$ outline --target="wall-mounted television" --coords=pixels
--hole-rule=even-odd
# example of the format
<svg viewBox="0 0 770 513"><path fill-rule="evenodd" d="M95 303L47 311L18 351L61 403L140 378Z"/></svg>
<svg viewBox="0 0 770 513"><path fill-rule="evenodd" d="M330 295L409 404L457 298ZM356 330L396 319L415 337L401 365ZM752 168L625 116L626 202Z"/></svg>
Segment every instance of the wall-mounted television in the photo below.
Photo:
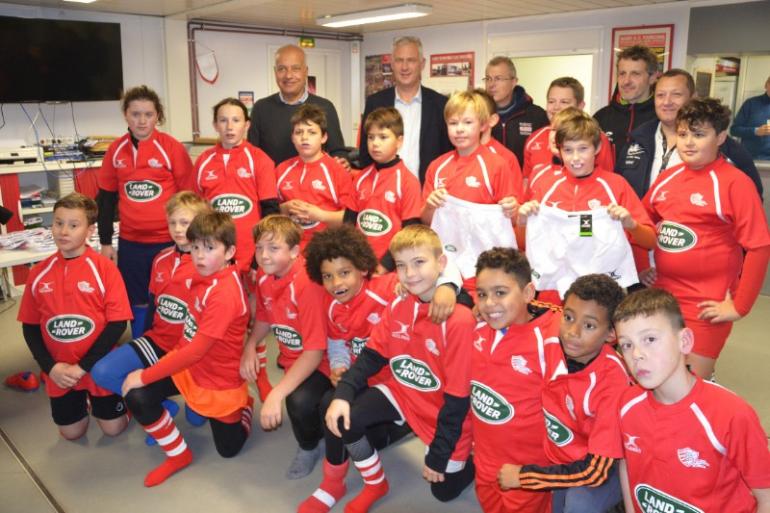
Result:
<svg viewBox="0 0 770 513"><path fill-rule="evenodd" d="M106 101L119 99L123 88L123 79L120 23L110 23L23 18L0 16L0 103L60 101Z"/></svg>

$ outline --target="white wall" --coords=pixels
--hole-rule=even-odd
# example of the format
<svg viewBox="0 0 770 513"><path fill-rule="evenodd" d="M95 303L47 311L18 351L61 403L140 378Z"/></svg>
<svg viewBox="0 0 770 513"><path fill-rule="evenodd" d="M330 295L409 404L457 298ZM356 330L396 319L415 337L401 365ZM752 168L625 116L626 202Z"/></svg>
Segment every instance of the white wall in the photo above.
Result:
<svg viewBox="0 0 770 513"><path fill-rule="evenodd" d="M164 54L164 31L162 18L145 16L121 15L50 8L30 7L0 3L0 15L36 18L120 23L123 58L123 73L124 87L145 84L157 91L164 103L168 103L165 75ZM80 135L122 135L126 129L118 101L101 102L77 102L73 103L75 122L73 126L69 105L24 104L33 119L40 109L57 136L75 136L75 128ZM29 144L35 143L35 136L29 121L18 104L4 104L6 125L0 130L0 148L3 140L23 139ZM40 119L36 124L40 138L51 137L50 131ZM15 74L24 70L14 70ZM100 70L93 70L97 75Z"/></svg>

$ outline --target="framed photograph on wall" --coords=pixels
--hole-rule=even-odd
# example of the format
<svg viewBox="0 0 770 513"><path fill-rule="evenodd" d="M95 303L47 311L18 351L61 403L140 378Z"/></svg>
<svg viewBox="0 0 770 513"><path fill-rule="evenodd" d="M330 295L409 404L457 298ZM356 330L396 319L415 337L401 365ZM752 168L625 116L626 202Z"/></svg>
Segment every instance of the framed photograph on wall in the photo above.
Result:
<svg viewBox="0 0 770 513"><path fill-rule="evenodd" d="M430 55L430 77L467 77L468 89L473 86L475 52L461 52L457 53L435 54Z"/></svg>
<svg viewBox="0 0 770 513"><path fill-rule="evenodd" d="M612 31L612 50L610 67L611 73L609 88L609 99L611 99L617 80L616 55L625 48L636 45L643 45L648 47L658 56L658 70L660 74L671 67L674 29L673 24L665 25L652 25L628 27L615 27Z"/></svg>

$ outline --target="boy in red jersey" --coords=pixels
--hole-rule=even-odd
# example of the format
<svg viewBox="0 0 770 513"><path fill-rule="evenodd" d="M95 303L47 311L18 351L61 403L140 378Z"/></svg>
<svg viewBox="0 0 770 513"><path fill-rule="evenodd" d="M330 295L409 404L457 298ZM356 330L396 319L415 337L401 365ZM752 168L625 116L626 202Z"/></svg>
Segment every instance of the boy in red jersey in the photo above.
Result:
<svg viewBox="0 0 770 513"><path fill-rule="evenodd" d="M686 357L693 347L694 332L687 327L675 298L668 292L658 289L646 289L629 295L617 308L613 318L622 354L639 386L627 389L621 398L616 415L616 447L624 452L625 464L620 466L626 511L638 513L679 511L688 513L703 512L765 513L770 511L770 455L765 434L754 410L742 399L727 389L696 376L687 369Z"/></svg>
<svg viewBox="0 0 770 513"><path fill-rule="evenodd" d="M365 234L377 257L387 270L393 271L392 258L388 254L390 239L404 226L420 223L421 201L420 182L405 166L397 154L403 142L403 121L398 111L392 107L374 109L364 122L364 131L367 135L367 149L374 163L363 170L354 182L353 199L353 207L345 211L345 220L355 224Z"/></svg>
<svg viewBox="0 0 770 513"><path fill-rule="evenodd" d="M292 217L303 229L300 249L303 249L314 232L323 230L326 226L337 226L342 223L345 209L353 207L351 178L343 166L323 151L323 146L328 138L325 112L315 105L305 104L292 115L291 122L293 129L291 137L299 156L280 163L275 171L281 213Z"/></svg>
<svg viewBox="0 0 770 513"><path fill-rule="evenodd" d="M248 386L239 373L239 362L249 314L247 302L237 269L231 264L235 253L235 227L229 215L217 212L197 214L187 230L187 237L191 245L191 256L197 275L192 278L188 307L179 344L149 368L132 371L125 379L122 390L129 408L146 432L154 438L166 455L165 461L146 476L144 484L149 487L157 485L192 463L192 453L162 403L167 397L181 393L189 406L197 413L209 419L216 451L223 457L230 458L238 454L250 434L253 400L248 393Z"/></svg>
<svg viewBox="0 0 770 513"><path fill-rule="evenodd" d="M699 377L708 378L713 374L716 361L729 335L733 323L749 313L761 289L770 256L770 232L760 199L749 178L719 155L719 147L726 139L731 113L717 99L692 99L677 113L677 150L684 163L661 172L643 200L652 220L658 224L658 240L654 251L655 273L646 273L645 283L668 290L676 297L682 309L687 327L695 333L694 349L687 356L687 364Z"/></svg>
<svg viewBox="0 0 770 513"><path fill-rule="evenodd" d="M559 116L569 116L560 123L555 136L564 166L543 177L539 177L531 184L528 201L519 208L520 224L526 224L527 254L534 270L538 290L557 290L561 296L578 276L599 272L611 274L622 286L627 287L638 282L631 248L628 239L642 247L650 249L654 244L654 227L641 203L631 187L621 176L595 166L595 158L599 150L601 130L595 120L578 109L564 110Z"/></svg>
<svg viewBox="0 0 770 513"><path fill-rule="evenodd" d="M508 467L529 462L548 463L543 447L545 436L541 394L544 382L550 372L546 369L545 344L558 338L557 316L550 309L531 306L534 290L529 263L523 254L511 248L493 248L482 253L477 263L478 310L484 322L478 324L472 337L471 374L471 401L474 453L477 467L476 494L485 513L501 513L512 511L543 513L550 510L551 494L526 490L510 490L506 479Z"/></svg>
<svg viewBox="0 0 770 513"><path fill-rule="evenodd" d="M395 260L399 281L410 292L408 297L395 299L384 311L381 322L375 327L365 348L338 384L334 399L326 412L326 425L331 432L342 439L349 454L364 480L364 489L345 508L346 513L365 513L379 499L386 495L389 488L379 456L365 435L368 427L384 422L407 422L427 447L422 475L431 485L431 493L442 502L456 498L473 479L474 467L470 453L471 447L469 405L470 338L475 321L469 309L462 306L455 307L449 319L439 326L428 318L429 303L436 292L438 278L447 261L436 233L422 225L412 225L401 230L391 241L390 250ZM367 389L367 380L378 372L388 364L394 377L387 382Z"/></svg>
<svg viewBox="0 0 770 513"><path fill-rule="evenodd" d="M276 430L282 422L282 402L286 399L286 408L295 438L300 446L286 474L287 479L298 479L310 473L320 456L319 443L323 437L319 406L322 396L331 388L329 364L326 354L327 344L326 318L324 308L325 290L309 279L300 250L302 229L286 215L270 215L254 227L254 239L256 243L256 259L259 266L256 281L256 308L254 325L243 350L240 374L249 381L267 380L264 355L267 335L272 331L279 346L278 364L285 372L275 387L261 385L260 394L266 392L260 413L260 423L264 430Z"/></svg>
<svg viewBox="0 0 770 513"><path fill-rule="evenodd" d="M623 456L615 447L616 409L618 398L632 383L623 363L610 344L615 338L611 320L615 309L624 296L624 290L611 278L601 273L579 277L567 291L559 331L559 342L546 343L546 359L550 370L543 393L543 407L547 435L544 448L549 461L548 465L528 464L506 468L504 486L532 490L554 490L552 512L592 513L609 509L623 500L615 460Z"/></svg>
<svg viewBox="0 0 770 513"><path fill-rule="evenodd" d="M323 310L327 312L328 348L332 383L335 387L344 373L362 352L374 328L382 319L384 309L396 296L397 274L373 275L377 267L377 259L364 234L347 225L331 228L314 235L305 251L307 273L314 282L324 286L328 293ZM349 464L342 439L324 429L326 456L324 462L324 480L314 494L299 506L298 513L326 513L346 492L344 481ZM455 290L461 283L438 286L431 302L430 314L434 323L441 324L452 313L457 298ZM407 433L410 428L387 423L367 429L367 436L375 449L381 449ZM371 386L388 381L391 375L390 368L384 368L367 382ZM324 394L321 404L322 417L333 397L333 389ZM369 134L378 133L375 127ZM376 152L371 155L377 159Z"/></svg>
<svg viewBox="0 0 770 513"><path fill-rule="evenodd" d="M421 216L423 223L434 226L451 259L458 263L464 279L464 287L472 293L474 287L474 265L479 254L491 245L515 244L510 218L515 214L521 195L521 184L507 166L502 157L493 153L481 144L481 136L488 128L490 112L486 101L479 95L467 91L453 94L448 101L444 111L450 140L455 147L454 151L445 154L436 159L429 165L423 190L424 205ZM437 217L437 223L433 220L438 209L443 209Z"/></svg>
<svg viewBox="0 0 770 513"><path fill-rule="evenodd" d="M23 323L23 334L33 356L41 368L46 391L50 399L53 420L63 438L74 441L86 433L89 421L89 399L92 412L104 434L115 437L125 429L127 422L125 406L120 396L97 385L89 373L96 362L115 346L126 327L126 321L132 318L123 281L114 263L88 247L87 240L95 230L97 207L93 200L79 193L71 193L54 204L52 233L58 252L34 266L30 273L18 313L18 320Z"/></svg>
<svg viewBox="0 0 770 513"><path fill-rule="evenodd" d="M197 214L212 211L207 202L191 191L183 191L174 195L166 205L169 232L176 246L162 250L154 259L149 290L150 306L147 317L148 322L143 335L115 349L99 360L92 370L93 379L100 386L120 395L124 379L132 371L151 366L179 343L188 307L190 291L189 282L197 274L190 255L190 242L187 238L187 229ZM173 417L178 410L177 404L169 400L163 404ZM154 438L147 437L147 443L154 444Z"/></svg>
<svg viewBox="0 0 770 513"><path fill-rule="evenodd" d="M236 262L239 269L245 275L250 270L254 255L254 246L251 234L252 228L261 218L279 211L273 161L261 150L251 145L245 138L250 125L247 107L236 98L225 98L215 105L213 125L219 136L219 142L199 156L195 164L195 187L197 192L210 201L214 209L231 215L236 226Z"/></svg>
<svg viewBox="0 0 770 513"><path fill-rule="evenodd" d="M556 129L554 122L555 115L567 108L576 108L582 111L585 107L584 96L584 89L581 83L573 77L561 77L552 81L547 92L547 104L546 111L550 125L533 132L528 138L524 146L524 164L522 172L526 179L531 179L532 175L554 162L554 158L559 158L558 150L554 146L554 133ZM601 132L601 139L598 153L596 157L596 165L610 172L614 170L615 153L612 145L605 134Z"/></svg>

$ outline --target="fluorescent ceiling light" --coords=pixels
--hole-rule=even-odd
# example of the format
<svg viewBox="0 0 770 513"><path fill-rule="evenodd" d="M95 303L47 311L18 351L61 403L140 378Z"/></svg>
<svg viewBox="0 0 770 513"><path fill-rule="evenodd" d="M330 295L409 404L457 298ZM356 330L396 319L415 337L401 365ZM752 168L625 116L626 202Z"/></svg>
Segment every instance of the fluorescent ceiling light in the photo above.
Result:
<svg viewBox="0 0 770 513"><path fill-rule="evenodd" d="M87 4L96 2L98 0L63 0L64 2L79 3Z"/></svg>
<svg viewBox="0 0 770 513"><path fill-rule="evenodd" d="M404 4L396 6L344 14L332 15L326 15L316 19L316 23L322 26L332 28L338 28L389 21L421 17L431 14L433 8L429 5L415 4Z"/></svg>

